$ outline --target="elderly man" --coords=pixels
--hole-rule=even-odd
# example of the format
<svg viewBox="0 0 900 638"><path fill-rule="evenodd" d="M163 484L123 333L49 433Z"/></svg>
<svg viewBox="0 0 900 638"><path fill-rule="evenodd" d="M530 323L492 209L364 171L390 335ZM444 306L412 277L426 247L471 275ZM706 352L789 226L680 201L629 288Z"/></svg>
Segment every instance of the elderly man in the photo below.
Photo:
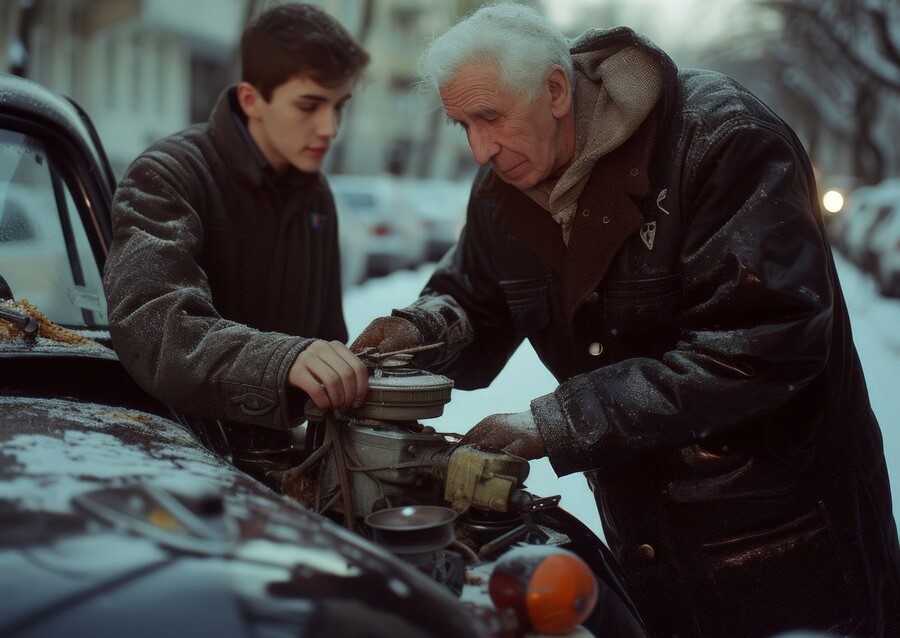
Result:
<svg viewBox="0 0 900 638"><path fill-rule="evenodd" d="M534 459L546 455L559 475L584 471L594 492L606 535L646 623L655 636L760 637L798 628L858 636L900 636L900 554L879 428L870 407L843 300L818 211L813 175L803 148L790 128L748 91L719 73L678 69L660 49L627 28L590 32L571 44L532 9L507 3L478 10L432 43L421 60L425 77L439 90L447 117L465 129L474 157L483 166L473 187L465 230L414 303L372 323L350 348L393 348L442 341L442 349L420 354L416 363L451 376L461 389L485 387L526 337L560 383L553 393L535 398L526 413L490 415L470 431L465 440Z"/></svg>

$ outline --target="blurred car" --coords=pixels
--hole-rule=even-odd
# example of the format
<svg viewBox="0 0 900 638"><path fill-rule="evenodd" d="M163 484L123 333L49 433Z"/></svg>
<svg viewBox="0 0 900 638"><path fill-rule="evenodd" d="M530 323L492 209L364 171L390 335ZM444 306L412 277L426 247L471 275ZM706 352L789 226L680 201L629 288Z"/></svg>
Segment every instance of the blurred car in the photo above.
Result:
<svg viewBox="0 0 900 638"><path fill-rule="evenodd" d="M878 231L879 226L893 214L897 204L897 193L895 189L875 185L858 188L851 192L848 199L847 208L838 231L840 238L838 246L851 261L868 273L875 273L876 257L872 249L871 239Z"/></svg>
<svg viewBox="0 0 900 638"><path fill-rule="evenodd" d="M366 526L354 518L349 489L327 494L329 504L343 500L345 529L327 504L312 509L272 490L234 468L225 457L202 446L188 420L146 394L127 376L111 346L100 276L111 237L110 204L114 181L93 126L78 106L27 80L0 74L0 252L7 261L0 262L0 634L5 637L94 636L217 636L221 638L272 636L508 636L509 628L485 592L496 568L521 545L574 554L597 575L602 604L595 608L581 600L576 607L585 626L601 635L603 626L616 628L615 636L642 638L646 635L620 583L609 552L590 531L548 499L524 500L521 514L489 512L469 521L467 529L482 536L461 548L428 552L424 566L374 532L391 526ZM373 429L385 440L401 438L400 453L413 453L403 437L436 442L444 450L458 449L443 436L404 424L402 433ZM404 545L434 529L409 516L425 510L412 505L373 511L395 514L404 521ZM39 234L44 245L19 273L23 252L6 252L17 242L33 242ZM363 466L348 468L360 482L370 481L386 468ZM25 213L18 193L29 193L43 205ZM515 478L492 474L484 484L508 485ZM401 464L389 472L420 471L421 463ZM463 578L462 567L480 570L481 580ZM458 525L453 509L439 507L449 524ZM524 588L509 600L525 609ZM553 592L567 592L564 573ZM509 464L517 458L494 454ZM42 197L27 189L45 189Z"/></svg>
<svg viewBox="0 0 900 638"><path fill-rule="evenodd" d="M367 234L366 253L366 276L381 276L399 269L418 266L425 261L426 239L423 223L415 213L395 178L389 176L329 175L328 180L334 196L341 225L353 224L363 228Z"/></svg>
<svg viewBox="0 0 900 638"><path fill-rule="evenodd" d="M900 179L891 179L872 187L869 197L879 201L883 210L887 210L880 222L873 226L868 236L866 251L871 255L873 274L880 291L884 296L896 297L900 298Z"/></svg>
<svg viewBox="0 0 900 638"><path fill-rule="evenodd" d="M360 284L366 279L368 266L368 248L369 236L364 227L342 217L338 211L338 226L341 272L341 283L344 290Z"/></svg>
<svg viewBox="0 0 900 638"><path fill-rule="evenodd" d="M458 239L465 222L471 182L436 179L404 179L401 184L413 208L423 222L426 236L426 260L437 262Z"/></svg>

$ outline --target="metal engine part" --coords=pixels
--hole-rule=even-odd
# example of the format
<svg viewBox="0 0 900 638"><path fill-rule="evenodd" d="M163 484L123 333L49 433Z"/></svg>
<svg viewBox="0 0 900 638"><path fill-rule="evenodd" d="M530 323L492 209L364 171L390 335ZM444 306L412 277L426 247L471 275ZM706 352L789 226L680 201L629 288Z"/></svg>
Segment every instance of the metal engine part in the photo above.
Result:
<svg viewBox="0 0 900 638"><path fill-rule="evenodd" d="M444 480L444 492L443 497L457 512L466 512L470 507L499 512L508 512L516 508L519 504L527 505L527 498L521 490L530 468L526 460L518 457L500 453L487 452L472 446L461 446L454 450L447 460L445 468L439 468Z"/></svg>
<svg viewBox="0 0 900 638"><path fill-rule="evenodd" d="M408 505L450 505L459 513L472 507L503 512L513 511L530 505L530 496L521 489L530 469L526 460L503 453L486 451L470 446L459 446L459 435L437 433L432 427L423 425L417 420L441 416L454 383L446 377L407 366L409 358L401 356L389 357L375 354L377 358L366 360L370 368L369 390L363 407L345 412L325 412L307 404L307 448L313 458L322 447L329 447L331 452L323 454L318 470L316 509L345 512L352 507L352 516L360 519L377 510Z"/></svg>

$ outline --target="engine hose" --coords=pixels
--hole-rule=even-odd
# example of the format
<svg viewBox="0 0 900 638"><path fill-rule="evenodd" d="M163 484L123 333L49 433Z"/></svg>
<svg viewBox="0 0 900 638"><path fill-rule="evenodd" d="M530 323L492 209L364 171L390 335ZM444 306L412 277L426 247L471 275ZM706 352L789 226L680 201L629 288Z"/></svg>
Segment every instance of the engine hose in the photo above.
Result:
<svg viewBox="0 0 900 638"><path fill-rule="evenodd" d="M282 480L292 480L297 478L304 473L316 463L321 460L331 447L332 443L330 438L326 438L322 445L314 451L299 465L282 472Z"/></svg>
<svg viewBox="0 0 900 638"><path fill-rule="evenodd" d="M352 494L352 489L345 459L343 445L340 437L339 426L333 415L329 414L326 418L326 432L333 446L333 454L341 491L345 527L351 531L355 531L355 517Z"/></svg>

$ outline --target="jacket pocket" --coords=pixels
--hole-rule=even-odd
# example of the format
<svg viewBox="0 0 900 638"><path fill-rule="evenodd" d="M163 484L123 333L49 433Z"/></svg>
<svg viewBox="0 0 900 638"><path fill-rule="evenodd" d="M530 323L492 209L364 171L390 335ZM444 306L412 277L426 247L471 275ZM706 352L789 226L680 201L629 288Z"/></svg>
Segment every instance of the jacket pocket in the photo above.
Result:
<svg viewBox="0 0 900 638"><path fill-rule="evenodd" d="M677 311L681 295L680 277L675 274L656 278L636 280L610 280L603 287L604 308L608 321L619 324L626 330L650 329L658 322L671 320Z"/></svg>
<svg viewBox="0 0 900 638"><path fill-rule="evenodd" d="M710 635L729 635L729 627L740 626L753 635L772 635L790 626L804 626L843 634L858 622L858 588L850 585L844 560L834 541L834 533L825 507L821 503L778 526L704 544L698 564L706 572L700 577L705 583L704 600L717 611L709 616L710 626L705 628Z"/></svg>
<svg viewBox="0 0 900 638"><path fill-rule="evenodd" d="M523 338L549 325L549 295L552 277L549 273L540 276L521 279L503 280L499 282L505 296L517 336Z"/></svg>

